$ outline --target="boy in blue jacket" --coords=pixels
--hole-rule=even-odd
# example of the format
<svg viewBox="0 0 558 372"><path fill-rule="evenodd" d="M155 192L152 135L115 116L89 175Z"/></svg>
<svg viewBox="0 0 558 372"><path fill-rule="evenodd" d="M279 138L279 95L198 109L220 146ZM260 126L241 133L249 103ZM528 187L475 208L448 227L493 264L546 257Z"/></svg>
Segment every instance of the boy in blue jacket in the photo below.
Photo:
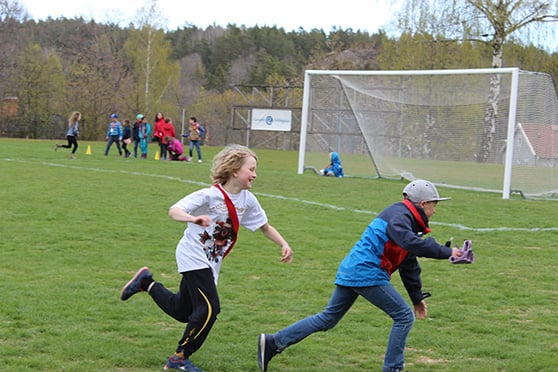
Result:
<svg viewBox="0 0 558 372"><path fill-rule="evenodd" d="M113 143L116 143L117 148L120 156L122 156L122 151L120 143L123 137L122 128L122 124L119 122L117 114L111 114L111 121L109 124L107 132L105 139L107 141L107 145L105 150L104 155L107 156L111 147Z"/></svg>
<svg viewBox="0 0 558 372"><path fill-rule="evenodd" d="M422 293L421 272L417 257L426 257L438 259L446 259L451 256L458 257L462 254L458 248L451 248L440 244L431 237L424 239L423 235L429 233L428 221L434 213L438 202L450 198L441 198L434 184L424 180L415 180L406 185L403 191L404 200L388 206L370 223L360 238L339 266L335 281L336 286L327 306L322 312L298 321L274 334L260 334L258 342L258 363L261 370L265 372L271 358L293 344L297 343L315 332L329 330L339 322L360 295L391 317L393 324L388 341L382 372L395 372L402 371L404 367L404 351L407 338L416 317L423 320L427 314L427 307L424 299L430 295ZM391 274L397 269L414 306L413 310L399 293L390 283Z"/></svg>

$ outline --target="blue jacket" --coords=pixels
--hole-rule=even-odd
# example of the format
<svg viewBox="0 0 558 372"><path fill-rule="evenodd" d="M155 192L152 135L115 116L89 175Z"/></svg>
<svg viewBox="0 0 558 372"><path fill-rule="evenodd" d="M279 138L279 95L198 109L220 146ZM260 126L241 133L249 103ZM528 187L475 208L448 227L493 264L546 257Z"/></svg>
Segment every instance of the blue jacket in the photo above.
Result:
<svg viewBox="0 0 558 372"><path fill-rule="evenodd" d="M117 136L120 138L122 138L122 126L120 122L118 121L114 121L109 124L109 125L107 133L107 136Z"/></svg>
<svg viewBox="0 0 558 372"><path fill-rule="evenodd" d="M324 175L327 175L330 171L334 173L335 177L344 177L344 174L339 155L337 152L332 152L331 155L330 163L324 170Z"/></svg>
<svg viewBox="0 0 558 372"><path fill-rule="evenodd" d="M418 304L423 298L420 274L421 270L416 257L425 257L441 259L451 256L451 248L439 244L432 238L423 239L423 235L429 232L428 220L422 209L407 201L393 204L382 211L368 226L359 240L340 264L336 277L335 284L350 287L359 287L389 285L392 273L398 269L402 280L413 304Z"/></svg>

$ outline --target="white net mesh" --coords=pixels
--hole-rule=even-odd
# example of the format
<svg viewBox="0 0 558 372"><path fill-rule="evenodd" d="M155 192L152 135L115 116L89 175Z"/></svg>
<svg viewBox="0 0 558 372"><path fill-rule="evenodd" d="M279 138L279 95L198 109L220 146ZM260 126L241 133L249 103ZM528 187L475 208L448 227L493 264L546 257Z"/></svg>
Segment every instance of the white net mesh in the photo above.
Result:
<svg viewBox="0 0 558 372"><path fill-rule="evenodd" d="M300 144L304 150L304 164L299 164L299 169L310 166L320 168L327 163L327 152L337 151L341 156L345 173L351 176L396 178L426 178L436 183L481 190L503 191L512 81L511 69L473 70L404 72L334 71L307 72L306 119L306 142ZM520 72L517 96L511 189L529 196L546 196L555 197L558 192L558 101L552 79L546 74Z"/></svg>

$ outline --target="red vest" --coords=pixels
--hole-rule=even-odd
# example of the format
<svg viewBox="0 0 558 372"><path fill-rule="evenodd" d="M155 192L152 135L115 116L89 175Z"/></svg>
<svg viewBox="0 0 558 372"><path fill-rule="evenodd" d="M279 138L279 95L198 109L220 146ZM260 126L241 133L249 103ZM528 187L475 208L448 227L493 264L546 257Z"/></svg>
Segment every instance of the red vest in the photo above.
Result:
<svg viewBox="0 0 558 372"><path fill-rule="evenodd" d="M381 259L381 268L389 273L390 275L395 272L407 256L409 252L396 244L393 241L389 240L385 244L383 253ZM414 217L422 228L424 234L431 232L420 214L416 208L414 204L407 200L403 200L403 202L408 209L410 210Z"/></svg>

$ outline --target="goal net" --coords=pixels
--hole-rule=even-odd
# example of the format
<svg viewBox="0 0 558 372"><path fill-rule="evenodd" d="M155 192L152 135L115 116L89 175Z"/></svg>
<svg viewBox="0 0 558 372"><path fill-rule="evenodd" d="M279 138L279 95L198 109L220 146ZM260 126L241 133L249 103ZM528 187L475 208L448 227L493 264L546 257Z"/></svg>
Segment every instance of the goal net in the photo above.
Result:
<svg viewBox="0 0 558 372"><path fill-rule="evenodd" d="M504 198L509 198L511 193L517 192L527 197L558 197L558 101L554 85L549 75L524 71L514 68L495 69L398 71L306 71L302 112L298 171L299 175L310 169L322 169L328 162L328 154L333 151L339 152L346 176L409 179L424 178L438 184L476 190L501 192Z"/></svg>

